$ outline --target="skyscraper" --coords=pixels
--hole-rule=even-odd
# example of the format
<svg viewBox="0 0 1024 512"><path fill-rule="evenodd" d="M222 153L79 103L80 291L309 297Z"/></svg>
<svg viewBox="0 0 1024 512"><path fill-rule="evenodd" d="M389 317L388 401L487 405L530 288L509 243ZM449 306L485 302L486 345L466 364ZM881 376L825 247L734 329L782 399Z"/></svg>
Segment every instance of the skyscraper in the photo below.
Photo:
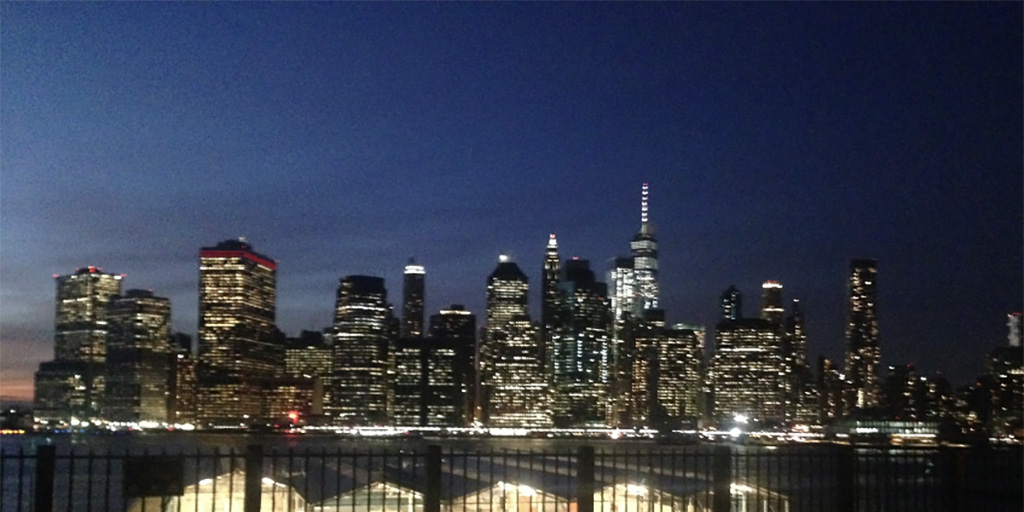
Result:
<svg viewBox="0 0 1024 512"><path fill-rule="evenodd" d="M730 285L722 294L720 298L721 310L721 319L726 320L735 320L743 317L742 308L742 294L734 285Z"/></svg>
<svg viewBox="0 0 1024 512"><path fill-rule="evenodd" d="M638 300L638 306L642 310L659 308L659 287L657 279L658 269L658 246L654 234L654 226L649 222L648 213L648 183L643 183L642 188L641 221L641 228L630 244L633 258Z"/></svg>
<svg viewBox="0 0 1024 512"><path fill-rule="evenodd" d="M850 395L847 402L854 408L870 408L878 405L880 389L878 371L880 362L879 331L876 313L877 287L877 261L869 259L856 259L851 262L848 284L848 302L846 333L847 348L845 366L846 377L850 386Z"/></svg>
<svg viewBox="0 0 1024 512"><path fill-rule="evenodd" d="M784 313L782 298L782 284L777 281L768 280L762 284L761 311L761 318L769 321L775 324L781 324Z"/></svg>
<svg viewBox="0 0 1024 512"><path fill-rule="evenodd" d="M199 326L199 357L201 381L207 377L269 377L281 372L283 360L283 346L275 338L276 294L276 262L256 252L244 239L222 241L214 247L202 248L200 254Z"/></svg>
<svg viewBox="0 0 1024 512"><path fill-rule="evenodd" d="M545 253L543 268L541 316L542 366L546 375L549 376L553 374L553 353L555 338L561 325L562 303L562 296L558 286L561 280L561 266L556 237L553 232L549 237Z"/></svg>
<svg viewBox="0 0 1024 512"><path fill-rule="evenodd" d="M336 422L354 425L387 424L389 413L389 384L388 380L389 362L388 345L393 337L391 308L388 302L384 281L381 277L354 275L342 278L339 284L332 337L334 343L333 366L333 380L330 392L332 399L331 410Z"/></svg>
<svg viewBox="0 0 1024 512"><path fill-rule="evenodd" d="M146 290L129 290L122 296L115 296L110 299L107 316L109 331L107 354L107 378L104 405L104 417L109 420L139 422L143 421L166 422L172 419L168 417L168 402L167 398L171 367L170 350L170 329L171 307L169 300Z"/></svg>
<svg viewBox="0 0 1024 512"><path fill-rule="evenodd" d="M816 403L817 399L814 393L809 392L810 375L807 363L807 340L804 328L804 319L798 299L793 299L791 313L785 318L783 333L783 349L782 354L786 377L786 388L787 418L795 421L798 417L805 422L815 419L818 414L809 412L817 408Z"/></svg>
<svg viewBox="0 0 1024 512"><path fill-rule="evenodd" d="M121 283L122 275L104 273L97 267L92 266L78 269L74 274L63 276L55 276L57 283L57 300L55 326L55 359L59 361L74 361L104 363L106 359L106 345L108 334L106 318L108 302L110 298L121 293Z"/></svg>
<svg viewBox="0 0 1024 512"><path fill-rule="evenodd" d="M87 419L98 413L103 395L108 332L107 309L109 298L121 294L121 275L109 274L93 266L78 269L73 275L56 276L55 339L55 359L41 364L35 376L35 390L34 411L37 418L67 423L72 418Z"/></svg>
<svg viewBox="0 0 1024 512"><path fill-rule="evenodd" d="M777 325L763 319L720 320L716 329L716 343L710 369L712 385L714 392L714 415L719 426L725 426L738 414L761 422L776 423L784 421L784 374L781 347L780 333Z"/></svg>
<svg viewBox="0 0 1024 512"><path fill-rule="evenodd" d="M607 425L609 418L607 394L611 378L611 334L612 316L605 283L597 282L587 260L573 258L565 263L565 278L560 286L564 312L561 324L555 337L556 343L553 350L553 409L559 422L568 425Z"/></svg>
<svg viewBox="0 0 1024 512"><path fill-rule="evenodd" d="M501 256L498 265L488 278L487 297L487 317L484 329L484 340L481 350L481 382L485 397L485 416L489 425L500 427L546 426L550 424L547 399L548 390L541 371L538 334L531 323L528 311L528 280L517 265L506 256Z"/></svg>
<svg viewBox="0 0 1024 512"><path fill-rule="evenodd" d="M235 425L262 417L265 410L264 380L283 371L283 339L278 339L275 323L276 309L276 262L254 250L242 237L200 249L200 263L197 419L205 423Z"/></svg>
<svg viewBox="0 0 1024 512"><path fill-rule="evenodd" d="M414 259L410 258L409 263L404 270L401 337L406 338L421 338L424 334L425 273L424 266L416 264Z"/></svg>
<svg viewBox="0 0 1024 512"><path fill-rule="evenodd" d="M456 411L457 417L454 425L467 425L473 420L477 405L478 383L476 365L476 317L461 305L456 304L430 317L429 337L444 346L451 347L454 353L453 378L458 387L461 410Z"/></svg>

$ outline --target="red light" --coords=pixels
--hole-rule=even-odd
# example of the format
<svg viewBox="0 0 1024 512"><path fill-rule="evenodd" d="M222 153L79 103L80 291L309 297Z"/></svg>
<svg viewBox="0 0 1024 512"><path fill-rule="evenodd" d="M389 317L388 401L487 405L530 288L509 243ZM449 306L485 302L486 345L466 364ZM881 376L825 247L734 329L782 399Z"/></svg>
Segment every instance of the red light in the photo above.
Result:
<svg viewBox="0 0 1024 512"><path fill-rule="evenodd" d="M298 411L289 411L288 413L288 417L293 423L297 421L299 417L299 415Z"/></svg>

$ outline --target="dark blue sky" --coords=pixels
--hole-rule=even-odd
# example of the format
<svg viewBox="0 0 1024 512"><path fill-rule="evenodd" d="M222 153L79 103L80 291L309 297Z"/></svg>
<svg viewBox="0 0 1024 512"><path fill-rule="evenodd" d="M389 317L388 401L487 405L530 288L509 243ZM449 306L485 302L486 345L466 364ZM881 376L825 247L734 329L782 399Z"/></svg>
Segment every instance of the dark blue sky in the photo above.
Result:
<svg viewBox="0 0 1024 512"><path fill-rule="evenodd" d="M52 357L54 275L92 264L127 276L126 287L149 288L172 299L176 329L196 333L198 248L243 235L260 251L278 260L278 324L289 334L330 325L338 277L361 273L385 276L394 300L401 295L400 271L411 254L426 266L430 312L457 301L482 314L486 277L501 252L512 253L536 286L548 232L557 232L563 256L587 257L602 272L638 229L640 183L651 182L652 214L660 238L663 302L670 320L714 324L719 293L734 282L745 294L748 315L755 313L762 280L782 280L785 299L800 298L807 317L811 354L842 355L846 273L850 258L878 258L883 363L912 362L925 372L942 370L959 383L982 371L984 354L1005 340L1005 313L1022 309L1024 286L1022 11L1021 3L722 4L346 3L2 3L0 7L0 330L2 395L28 396L37 362Z"/></svg>

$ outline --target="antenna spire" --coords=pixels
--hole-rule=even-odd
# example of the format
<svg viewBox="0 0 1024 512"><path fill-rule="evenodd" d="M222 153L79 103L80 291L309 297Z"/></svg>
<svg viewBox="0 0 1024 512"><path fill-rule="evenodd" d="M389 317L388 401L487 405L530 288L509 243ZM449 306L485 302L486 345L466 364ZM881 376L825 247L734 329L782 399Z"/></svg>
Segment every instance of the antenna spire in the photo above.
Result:
<svg viewBox="0 0 1024 512"><path fill-rule="evenodd" d="M649 194L648 187L648 183L643 183L642 188L642 201L641 206L642 224L648 224L648 198Z"/></svg>

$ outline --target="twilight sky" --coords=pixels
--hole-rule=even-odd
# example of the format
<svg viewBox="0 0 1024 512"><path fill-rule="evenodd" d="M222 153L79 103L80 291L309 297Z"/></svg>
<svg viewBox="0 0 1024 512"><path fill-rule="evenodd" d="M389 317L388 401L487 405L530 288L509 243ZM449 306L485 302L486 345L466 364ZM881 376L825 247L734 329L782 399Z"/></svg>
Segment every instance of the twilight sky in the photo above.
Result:
<svg viewBox="0 0 1024 512"><path fill-rule="evenodd" d="M402 267L411 255L427 267L427 311L462 302L482 317L486 278L503 251L513 255L533 283L532 313L539 313L538 282L547 233L556 232L563 257L586 257L602 274L639 228L640 184L651 183L651 214L661 246L661 291L669 320L715 324L718 295L732 283L744 292L746 314L756 314L762 280L781 280L785 299L801 298L812 355L842 356L846 274L850 258L878 258L882 363L912 362L925 372L943 371L959 384L982 372L985 353L1005 341L1005 314L1022 309L1024 244L1024 152L1022 4L625 3L0 3L0 15L0 395L30 398L33 370L53 353L54 275L92 264L126 276L125 288L148 288L172 300L174 328L194 335L197 329L198 251L223 239L245 236L258 251L278 260L278 322L289 335L330 325L338 278L350 274L381 275L398 303Z"/></svg>

